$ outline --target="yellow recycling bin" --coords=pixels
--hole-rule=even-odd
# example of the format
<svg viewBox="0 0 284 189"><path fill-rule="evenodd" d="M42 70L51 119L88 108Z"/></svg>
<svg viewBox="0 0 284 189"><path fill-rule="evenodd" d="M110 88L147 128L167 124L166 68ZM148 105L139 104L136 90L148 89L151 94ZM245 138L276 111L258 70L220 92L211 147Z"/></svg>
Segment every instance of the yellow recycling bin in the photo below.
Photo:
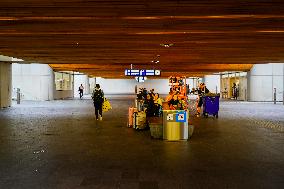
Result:
<svg viewBox="0 0 284 189"><path fill-rule="evenodd" d="M187 140L188 138L188 111L186 110L164 110L163 113L163 139L165 140L172 141Z"/></svg>

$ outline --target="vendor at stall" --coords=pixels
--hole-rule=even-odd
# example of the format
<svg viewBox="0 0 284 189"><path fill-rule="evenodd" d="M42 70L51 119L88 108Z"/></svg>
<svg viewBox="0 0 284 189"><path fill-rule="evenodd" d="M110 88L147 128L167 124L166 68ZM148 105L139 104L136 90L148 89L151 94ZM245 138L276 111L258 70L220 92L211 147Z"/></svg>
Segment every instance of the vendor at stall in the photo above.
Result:
<svg viewBox="0 0 284 189"><path fill-rule="evenodd" d="M152 99L153 98L154 99L155 98L155 94L154 89L151 89L149 93Z"/></svg>
<svg viewBox="0 0 284 189"><path fill-rule="evenodd" d="M164 100L161 98L160 98L158 93L156 93L154 97L154 115L159 117L160 115L161 117L162 111L162 104Z"/></svg>
<svg viewBox="0 0 284 189"><path fill-rule="evenodd" d="M176 95L173 95L172 99L169 101L168 102L169 105L171 110L184 110L185 106L184 108L184 104L180 98L179 100L178 94L174 94Z"/></svg>
<svg viewBox="0 0 284 189"><path fill-rule="evenodd" d="M152 117L154 114L154 100L150 94L147 94L147 96L144 102L144 106L146 110L146 113L148 117Z"/></svg>

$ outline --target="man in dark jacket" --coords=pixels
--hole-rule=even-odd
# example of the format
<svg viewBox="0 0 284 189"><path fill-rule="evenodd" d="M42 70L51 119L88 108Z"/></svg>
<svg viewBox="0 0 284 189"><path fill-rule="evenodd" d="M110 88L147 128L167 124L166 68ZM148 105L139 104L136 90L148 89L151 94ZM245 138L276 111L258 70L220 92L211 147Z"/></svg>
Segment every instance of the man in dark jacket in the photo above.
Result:
<svg viewBox="0 0 284 189"><path fill-rule="evenodd" d="M79 92L80 98L81 100L83 96L83 92L84 88L82 84L81 84L78 90Z"/></svg>
<svg viewBox="0 0 284 189"><path fill-rule="evenodd" d="M92 97L95 109L96 120L102 120L102 107L104 100L104 94L102 90L100 89L100 85L98 84L96 84L96 87L94 91L93 92ZM99 116L100 113L100 118Z"/></svg>
<svg viewBox="0 0 284 189"><path fill-rule="evenodd" d="M199 117L201 113L201 108L203 104L203 96L209 93L211 91L209 91L204 83L201 83L199 86L199 88L197 92L198 92L198 96L197 107L197 111L196 116Z"/></svg>

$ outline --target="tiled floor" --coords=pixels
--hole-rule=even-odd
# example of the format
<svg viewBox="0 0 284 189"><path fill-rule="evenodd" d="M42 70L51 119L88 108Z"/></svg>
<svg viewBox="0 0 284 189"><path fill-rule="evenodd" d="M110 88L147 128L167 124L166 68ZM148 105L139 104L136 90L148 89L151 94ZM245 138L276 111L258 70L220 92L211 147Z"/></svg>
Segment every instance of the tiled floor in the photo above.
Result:
<svg viewBox="0 0 284 189"><path fill-rule="evenodd" d="M91 100L74 100L43 102L26 102L8 109L0 110L0 188L68 188L128 188L132 189L139 188L151 189L160 188L284 188L284 106L265 103L222 102L220 111L219 119L209 118L191 118L191 122L195 125L195 131L191 139L187 142L169 142L151 139L149 131L136 131L126 127L127 117L127 109L134 100L129 97L116 97L111 99L113 110L105 114L103 122L96 122Z"/></svg>

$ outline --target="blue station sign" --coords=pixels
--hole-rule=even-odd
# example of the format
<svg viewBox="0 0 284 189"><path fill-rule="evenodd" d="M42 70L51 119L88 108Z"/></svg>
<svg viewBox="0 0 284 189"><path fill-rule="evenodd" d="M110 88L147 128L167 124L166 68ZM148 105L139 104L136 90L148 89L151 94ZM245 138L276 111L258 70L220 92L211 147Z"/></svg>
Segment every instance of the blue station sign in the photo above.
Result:
<svg viewBox="0 0 284 189"><path fill-rule="evenodd" d="M161 75L161 71L159 70L146 70L130 69L126 69L125 72L125 76L139 76L137 77L141 76L139 77L150 76L159 76Z"/></svg>

